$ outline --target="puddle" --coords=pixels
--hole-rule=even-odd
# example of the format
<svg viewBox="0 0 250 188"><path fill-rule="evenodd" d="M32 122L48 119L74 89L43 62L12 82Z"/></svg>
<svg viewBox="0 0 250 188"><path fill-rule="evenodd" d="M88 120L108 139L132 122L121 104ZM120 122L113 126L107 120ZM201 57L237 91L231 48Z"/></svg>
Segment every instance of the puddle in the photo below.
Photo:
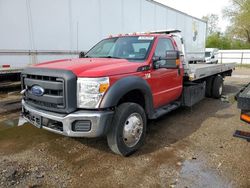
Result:
<svg viewBox="0 0 250 188"><path fill-rule="evenodd" d="M0 113L0 155L3 154L5 155L9 153L17 153L21 151L37 145L44 142L49 142L54 139L59 138L59 135L50 132L42 129L39 129L28 123L25 120L25 123L21 117L20 119L20 113L18 109L18 112L13 113L9 112L7 112L3 114ZM18 126L21 125L23 126Z"/></svg>
<svg viewBox="0 0 250 188"><path fill-rule="evenodd" d="M18 126L19 118L19 113L13 113L5 115L0 115L0 129L1 131L6 129L11 128Z"/></svg>
<svg viewBox="0 0 250 188"><path fill-rule="evenodd" d="M228 188L232 187L232 185L221 177L219 175L215 170L205 167L203 163L199 161L185 161L181 170L179 180L176 186L178 188L188 187L197 188L204 187L223 188Z"/></svg>
<svg viewBox="0 0 250 188"><path fill-rule="evenodd" d="M13 119L15 120L11 119L8 119L10 120L6 120L2 122L0 122L0 124L1 126L12 127L19 125L18 124L19 119Z"/></svg>

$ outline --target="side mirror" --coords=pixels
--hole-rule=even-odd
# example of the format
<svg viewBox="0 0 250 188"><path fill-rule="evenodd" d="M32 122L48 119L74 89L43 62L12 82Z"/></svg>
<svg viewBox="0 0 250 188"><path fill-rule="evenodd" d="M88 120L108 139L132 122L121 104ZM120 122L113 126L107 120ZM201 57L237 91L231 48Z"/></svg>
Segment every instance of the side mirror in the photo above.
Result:
<svg viewBox="0 0 250 188"><path fill-rule="evenodd" d="M214 59L216 57L214 55L210 58Z"/></svg>
<svg viewBox="0 0 250 188"><path fill-rule="evenodd" d="M84 58L86 53L82 51L79 53L79 58Z"/></svg>
<svg viewBox="0 0 250 188"><path fill-rule="evenodd" d="M153 57L153 61L154 67L155 69L162 68L175 69L179 67L180 61L180 52L178 51L166 51L166 56L164 57L156 57L158 56Z"/></svg>

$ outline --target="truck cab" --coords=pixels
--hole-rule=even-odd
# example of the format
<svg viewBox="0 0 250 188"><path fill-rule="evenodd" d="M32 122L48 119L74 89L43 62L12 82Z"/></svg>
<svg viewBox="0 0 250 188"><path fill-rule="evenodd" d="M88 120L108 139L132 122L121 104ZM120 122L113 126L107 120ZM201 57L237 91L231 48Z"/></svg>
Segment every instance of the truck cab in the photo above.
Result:
<svg viewBox="0 0 250 188"><path fill-rule="evenodd" d="M126 156L130 155L142 146L145 138L147 123L147 119L155 119L181 106L191 106L205 97L205 91L209 90L210 94L217 98L222 94L223 76L230 75L231 67L219 68L215 67L213 71L210 71L212 75L206 75L210 72L202 69L206 74L197 72L198 73L188 71L188 65L185 61L185 52L183 40L176 41L177 35L168 32L164 33L157 33L129 34L116 36L112 36L101 41L86 53L81 53L81 58L60 60L42 63L33 66L26 69L22 72L22 91L23 95L22 106L22 116L29 122L38 127L63 135L73 137L95 137L106 136L110 148L114 153ZM209 82L209 87L206 86L206 82ZM199 68L194 71L201 70L201 66ZM209 71L213 68L209 66ZM177 43L183 43L179 46Z"/></svg>

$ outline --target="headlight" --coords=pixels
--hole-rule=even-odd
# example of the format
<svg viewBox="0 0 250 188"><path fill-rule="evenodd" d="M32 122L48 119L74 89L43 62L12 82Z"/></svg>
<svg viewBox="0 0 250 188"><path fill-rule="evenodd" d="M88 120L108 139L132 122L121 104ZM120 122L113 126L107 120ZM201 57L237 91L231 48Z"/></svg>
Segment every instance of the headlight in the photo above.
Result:
<svg viewBox="0 0 250 188"><path fill-rule="evenodd" d="M77 83L77 104L78 108L97 108L102 98L102 97L107 90L109 86L109 79L108 77L105 77L101 78L78 78Z"/></svg>

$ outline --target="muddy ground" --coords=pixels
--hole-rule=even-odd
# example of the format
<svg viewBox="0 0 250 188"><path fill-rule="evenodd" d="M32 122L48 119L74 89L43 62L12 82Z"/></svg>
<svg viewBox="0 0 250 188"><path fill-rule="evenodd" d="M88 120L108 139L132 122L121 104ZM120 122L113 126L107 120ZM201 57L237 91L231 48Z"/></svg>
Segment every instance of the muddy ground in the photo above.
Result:
<svg viewBox="0 0 250 188"><path fill-rule="evenodd" d="M127 158L121 157L110 152L105 138L91 139L77 139L60 136L34 127L28 124L17 127L19 112L18 93L0 94L0 187L178 187L182 188L187 187L241 187L246 188L250 187L250 142L232 136L236 129L245 130L250 130L249 126L239 120L239 111L233 96L243 85L250 81L250 69L241 68L236 70L233 77L225 79L224 96L221 100L206 99L191 108L181 108L157 120L149 122L146 143L137 153Z"/></svg>

